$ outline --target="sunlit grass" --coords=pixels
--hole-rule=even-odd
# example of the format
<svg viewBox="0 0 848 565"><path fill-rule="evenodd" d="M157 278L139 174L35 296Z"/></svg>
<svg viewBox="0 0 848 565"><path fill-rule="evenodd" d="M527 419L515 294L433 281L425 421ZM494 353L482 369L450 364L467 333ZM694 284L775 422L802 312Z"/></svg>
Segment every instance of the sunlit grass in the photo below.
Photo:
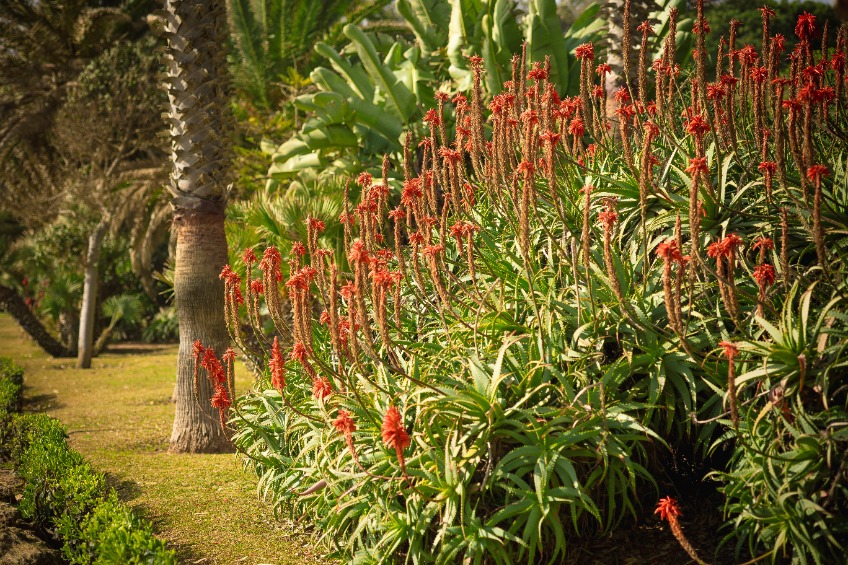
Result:
<svg viewBox="0 0 848 565"><path fill-rule="evenodd" d="M236 455L177 455L166 453L175 409L170 399L174 386L177 346L151 347L141 351L107 353L93 360L92 370L76 370L73 359L52 359L37 348L6 314L0 314L0 355L10 356L25 369L25 411L44 411L62 421L68 428L71 446L81 452L99 470L104 472L130 507L152 521L157 534L177 551L181 563L249 563L300 564L326 561L311 551L309 535L297 524L276 521L270 508L257 500L255 478L245 473ZM244 392L251 383L249 373L237 371L237 391Z"/></svg>

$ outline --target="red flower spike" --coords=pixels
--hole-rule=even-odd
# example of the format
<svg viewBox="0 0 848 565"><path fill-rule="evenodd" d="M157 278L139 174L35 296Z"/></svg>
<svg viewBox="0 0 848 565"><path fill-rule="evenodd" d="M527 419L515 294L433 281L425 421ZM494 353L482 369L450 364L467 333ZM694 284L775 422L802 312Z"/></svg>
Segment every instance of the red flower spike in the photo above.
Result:
<svg viewBox="0 0 848 565"><path fill-rule="evenodd" d="M579 118L574 118L569 125L568 129L568 133L577 137L582 137L585 132L585 126L583 120Z"/></svg>
<svg viewBox="0 0 848 565"><path fill-rule="evenodd" d="M764 161L758 164L758 169L765 174L772 175L776 172L777 166L775 162L769 161Z"/></svg>
<svg viewBox="0 0 848 565"><path fill-rule="evenodd" d="M807 177L811 182L818 183L820 182L822 177L825 177L830 175L828 168L824 165L818 164L812 166L808 168L807 173Z"/></svg>
<svg viewBox="0 0 848 565"><path fill-rule="evenodd" d="M361 172L357 178L356 182L363 188L368 188L371 186L373 179L372 175L366 172Z"/></svg>
<svg viewBox="0 0 848 565"><path fill-rule="evenodd" d="M423 122L435 127L441 125L441 118L436 110L431 108L432 109L427 110L423 119Z"/></svg>
<svg viewBox="0 0 848 565"><path fill-rule="evenodd" d="M302 341L298 341L293 344L292 350L290 354L290 359L303 363L306 359L307 351L305 346Z"/></svg>
<svg viewBox="0 0 848 565"><path fill-rule="evenodd" d="M655 510L655 514L659 514L661 520L668 521L681 515L680 509L676 500L669 496L668 496L660 500Z"/></svg>
<svg viewBox="0 0 848 565"><path fill-rule="evenodd" d="M243 253L242 258L243 263L249 266L257 262L257 258L253 249L248 247Z"/></svg>
<svg viewBox="0 0 848 565"><path fill-rule="evenodd" d="M758 250L762 250L766 251L774 249L774 243L772 239L765 237L761 237L752 245L751 249L755 251Z"/></svg>
<svg viewBox="0 0 848 565"><path fill-rule="evenodd" d="M317 400L324 400L331 395L333 391L332 386L330 382L327 378L324 377L313 380L313 397Z"/></svg>
<svg viewBox="0 0 848 565"><path fill-rule="evenodd" d="M707 175L709 173L709 169L707 163L706 157L702 157L698 158L689 158L689 166L685 171L690 174L694 175L699 174Z"/></svg>
<svg viewBox="0 0 848 565"><path fill-rule="evenodd" d="M607 229L611 229L617 220L618 214L613 210L608 209L603 211L598 214L598 218L602 225Z"/></svg>
<svg viewBox="0 0 848 565"><path fill-rule="evenodd" d="M272 386L276 389L282 392L285 387L285 363L279 343L278 338L275 336L272 347L269 362L269 368L271 372L272 380Z"/></svg>
<svg viewBox="0 0 848 565"><path fill-rule="evenodd" d="M798 16L795 28L795 34L802 40L808 40L815 34L815 15L805 12L803 14Z"/></svg>
<svg viewBox="0 0 848 565"><path fill-rule="evenodd" d="M325 222L315 218L310 218L308 222L309 222L309 228L320 233L325 230L326 226Z"/></svg>
<svg viewBox="0 0 848 565"><path fill-rule="evenodd" d="M356 431L356 425L350 414L350 412L344 409L339 409L338 416L333 422L333 426L341 433L347 436Z"/></svg>
<svg viewBox="0 0 848 565"><path fill-rule="evenodd" d="M575 55L577 59L592 61L594 58L594 47L592 43L585 43L578 46L575 50Z"/></svg>
<svg viewBox="0 0 848 565"><path fill-rule="evenodd" d="M403 426L403 423L397 407L391 405L384 416L381 433L383 442L389 447L394 447L401 454L404 449L410 445L411 441L408 434Z"/></svg>
<svg viewBox="0 0 848 565"><path fill-rule="evenodd" d="M767 263L763 263L755 268L752 274L752 276L756 281L760 287L767 287L773 285L776 279L776 275L774 267Z"/></svg>
<svg viewBox="0 0 848 565"><path fill-rule="evenodd" d="M723 353L726 358L731 361L735 358L738 353L738 347L734 343L724 340L726 341L721 341L718 345L723 348Z"/></svg>
<svg viewBox="0 0 848 565"><path fill-rule="evenodd" d="M231 400L226 389L221 383L216 386L215 392L211 399L211 405L220 411L226 411L231 405Z"/></svg>

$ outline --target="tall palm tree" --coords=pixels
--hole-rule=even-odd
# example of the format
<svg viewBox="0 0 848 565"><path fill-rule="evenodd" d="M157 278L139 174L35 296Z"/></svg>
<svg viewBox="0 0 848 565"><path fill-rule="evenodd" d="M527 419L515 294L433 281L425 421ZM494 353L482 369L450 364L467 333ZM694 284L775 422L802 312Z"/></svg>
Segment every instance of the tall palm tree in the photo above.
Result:
<svg viewBox="0 0 848 565"><path fill-rule="evenodd" d="M176 411L170 447L173 452L216 452L230 450L231 446L210 403L212 391L207 380L201 378L197 399L193 390L194 363L192 350L195 339L221 354L230 342L223 314L224 289L218 275L228 260L224 223L230 155L228 147L229 120L227 116L225 40L226 17L224 0L165 0L164 33L168 43L166 60L172 159L171 190L174 210L173 223L177 240L174 279L174 296L180 324L180 343L177 366Z"/></svg>

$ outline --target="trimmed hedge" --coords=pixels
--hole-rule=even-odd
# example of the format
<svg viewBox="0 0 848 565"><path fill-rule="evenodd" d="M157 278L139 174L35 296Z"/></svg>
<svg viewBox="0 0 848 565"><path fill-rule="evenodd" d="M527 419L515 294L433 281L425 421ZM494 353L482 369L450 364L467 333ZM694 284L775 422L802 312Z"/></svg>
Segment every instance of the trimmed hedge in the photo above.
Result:
<svg viewBox="0 0 848 565"><path fill-rule="evenodd" d="M51 530L63 543L62 551L69 563L83 565L176 565L174 553L166 548L163 541L155 537L149 523L133 514L118 498L114 490L107 485L103 474L93 469L82 455L68 446L66 431L59 421L44 414L14 414L20 410L23 370L7 358L0 358L0 438L25 486L19 508L21 515L40 527Z"/></svg>
<svg viewBox="0 0 848 565"><path fill-rule="evenodd" d="M20 411L22 398L23 368L15 364L13 360L7 357L0 357L0 419L4 419L6 414Z"/></svg>

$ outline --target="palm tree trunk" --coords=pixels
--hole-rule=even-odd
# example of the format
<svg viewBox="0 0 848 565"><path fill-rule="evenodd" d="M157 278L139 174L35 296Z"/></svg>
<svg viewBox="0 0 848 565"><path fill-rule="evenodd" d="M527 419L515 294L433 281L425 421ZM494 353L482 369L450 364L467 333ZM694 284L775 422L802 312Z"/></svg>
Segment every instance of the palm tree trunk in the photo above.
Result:
<svg viewBox="0 0 848 565"><path fill-rule="evenodd" d="M175 303L180 323L180 342L175 393L176 411L170 446L171 452L216 452L232 450L231 443L222 429L217 411L211 407L212 390L207 379L201 379L196 399L193 390L194 375L193 342L197 340L221 354L230 342L223 315L224 291L219 275L227 259L227 246L224 230L224 217L230 158L227 113L225 44L226 14L223 0L165 0L165 35L168 41L167 80L170 106L169 123L171 133L173 170L171 187L177 245L174 278Z"/></svg>
<svg viewBox="0 0 848 565"><path fill-rule="evenodd" d="M71 352L54 338L34 315L19 294L12 288L0 285L0 309L9 313L18 324L45 352L54 357L72 357Z"/></svg>
<svg viewBox="0 0 848 565"><path fill-rule="evenodd" d="M86 258L82 305L81 307L77 354L77 368L86 369L91 367L93 335L96 312L99 268L99 258L108 223L103 219L89 236L88 248Z"/></svg>
<svg viewBox="0 0 848 565"><path fill-rule="evenodd" d="M208 380L201 377L197 399L194 395L193 385L194 363L192 351L194 340L198 339L207 347L212 347L220 357L229 344L229 337L225 324L223 311L224 289L219 276L221 269L227 262L227 246L224 231L224 213L202 213L185 211L175 213L174 224L177 231L177 250L174 277L175 303L180 323L180 345L178 359L178 377L175 391L176 413L171 440L171 452L216 452L232 450L231 444L222 431L218 413L211 405L210 401L213 391Z"/></svg>
<svg viewBox="0 0 848 565"><path fill-rule="evenodd" d="M614 90L629 83L635 89L637 82L637 76L639 52L641 37L636 28L646 20L650 11L649 0L630 0L630 32L628 56L629 68L629 77L624 77L624 30L626 13L625 12L626 0L606 0L604 7L607 17L608 31L606 36L607 56L606 62L611 68L611 73L607 80L607 86L610 96Z"/></svg>

